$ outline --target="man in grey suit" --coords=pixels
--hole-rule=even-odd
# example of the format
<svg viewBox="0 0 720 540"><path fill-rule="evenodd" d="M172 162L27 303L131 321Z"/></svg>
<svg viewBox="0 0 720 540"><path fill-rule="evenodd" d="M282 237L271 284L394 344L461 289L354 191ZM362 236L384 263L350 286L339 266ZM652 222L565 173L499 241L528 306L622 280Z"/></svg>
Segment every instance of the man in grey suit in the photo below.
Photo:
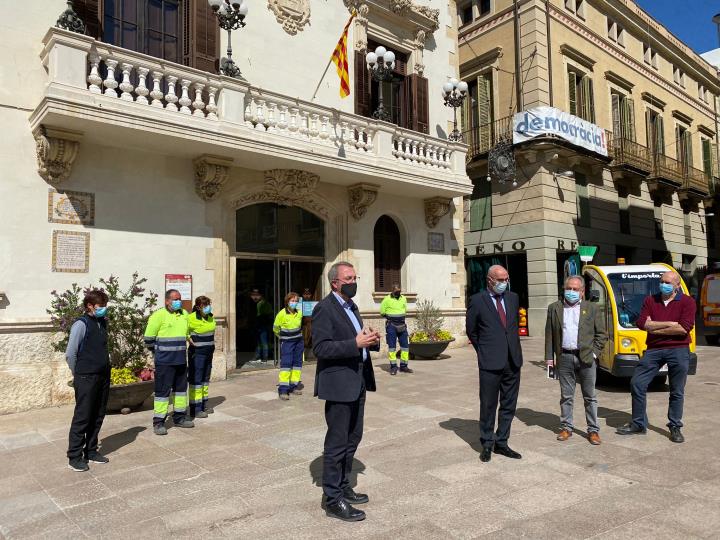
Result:
<svg viewBox="0 0 720 540"><path fill-rule="evenodd" d="M466 319L466 332L477 353L479 372L480 406L480 438L483 448L480 458L483 463L491 460L492 452L519 460L522 456L508 447L508 441L512 420L515 414L520 382L520 372L523 360L518 331L518 320L519 300L518 295L508 290L509 278L507 270L499 265L494 265L488 270L487 289L472 296L469 302ZM498 416L497 431L494 433L496 416Z"/></svg>
<svg viewBox="0 0 720 540"><path fill-rule="evenodd" d="M597 304L584 301L584 279L578 275L567 277L564 287L563 299L553 303L548 308L545 337L545 355L548 366L554 366L559 375L560 389L561 428L556 440L565 441L570 438L573 432L573 407L576 384L579 380L584 401L589 443L596 445L601 444L597 411L597 401L595 388L597 368L596 361L601 355L608 338L603 313Z"/></svg>

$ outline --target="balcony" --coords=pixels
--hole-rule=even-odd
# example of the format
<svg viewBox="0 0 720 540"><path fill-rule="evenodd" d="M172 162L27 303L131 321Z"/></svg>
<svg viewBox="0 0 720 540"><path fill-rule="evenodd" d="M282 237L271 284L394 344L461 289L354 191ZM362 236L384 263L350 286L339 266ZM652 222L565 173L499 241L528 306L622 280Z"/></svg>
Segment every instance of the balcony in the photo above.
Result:
<svg viewBox="0 0 720 540"><path fill-rule="evenodd" d="M682 164L678 161L663 154L654 154L654 160L653 167L647 179L648 188L654 196L663 197L669 197L683 185L684 179L684 173Z"/></svg>
<svg viewBox="0 0 720 540"><path fill-rule="evenodd" d="M678 195L680 202L698 203L710 195L711 178L703 171L687 165L684 169L684 177L682 185L678 191Z"/></svg>
<svg viewBox="0 0 720 540"><path fill-rule="evenodd" d="M513 116L508 116L483 125L477 126L463 132L463 140L469 147L467 155L468 164L473 161L486 159L489 151L501 141L508 141L512 143L513 125Z"/></svg>
<svg viewBox="0 0 720 540"><path fill-rule="evenodd" d="M49 75L43 98L30 117L32 131L55 130L120 148L134 147L182 157L207 155L231 161L233 166L259 170L293 168L320 174L321 181L345 185L367 182L377 184L386 192L405 193L410 185L414 196L455 196L472 192L472 185L465 172L467 146L404 129L392 124L378 121L253 86L243 81L204 72L103 43L88 37L51 27L44 38L41 57Z"/></svg>
<svg viewBox="0 0 720 540"><path fill-rule="evenodd" d="M610 166L613 178L616 183L635 190L653 169L653 160L649 149L645 146L626 138L613 138L611 147L613 160Z"/></svg>

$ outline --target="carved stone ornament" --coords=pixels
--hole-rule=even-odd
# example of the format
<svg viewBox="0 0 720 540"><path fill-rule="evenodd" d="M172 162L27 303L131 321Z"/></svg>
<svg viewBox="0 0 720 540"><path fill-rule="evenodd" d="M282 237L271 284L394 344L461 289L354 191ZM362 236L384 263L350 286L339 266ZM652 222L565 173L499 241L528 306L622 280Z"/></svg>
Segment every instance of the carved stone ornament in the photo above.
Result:
<svg viewBox="0 0 720 540"><path fill-rule="evenodd" d="M413 10L429 19L433 22L432 31L436 31L439 27L439 14L440 10L431 8L427 6L413 6Z"/></svg>
<svg viewBox="0 0 720 540"><path fill-rule="evenodd" d="M390 7L393 12L399 14L403 14L412 8L413 4L412 0L390 0Z"/></svg>
<svg viewBox="0 0 720 540"><path fill-rule="evenodd" d="M202 155L194 160L193 163L195 174L195 189L198 196L203 200L207 202L213 200L219 192L222 186L228 179L233 160L221 157L209 155Z"/></svg>
<svg viewBox="0 0 720 540"><path fill-rule="evenodd" d="M435 228L441 218L448 214L452 203L452 199L441 197L436 197L424 200L425 212L425 219L426 223L429 228Z"/></svg>
<svg viewBox="0 0 720 540"><path fill-rule="evenodd" d="M268 8L275 14L277 22L281 24L287 34L294 35L303 30L305 25L310 23L310 5L308 0L268 0Z"/></svg>
<svg viewBox="0 0 720 540"><path fill-rule="evenodd" d="M318 197L315 190L319 181L319 176L310 172L292 169L273 169L264 172L264 185L262 190L244 195L233 201L234 208L239 208L251 204L265 202L271 202L286 206L296 206L307 209L325 218L328 216L328 209Z"/></svg>
<svg viewBox="0 0 720 540"><path fill-rule="evenodd" d="M39 175L47 182L51 184L59 184L70 176L73 164L79 152L79 142L84 134L80 132L43 126L34 133Z"/></svg>
<svg viewBox="0 0 720 540"><path fill-rule="evenodd" d="M348 187L349 203L349 210L352 216L356 220L360 220L366 213L368 208L376 201L378 193L379 187L378 185L360 183Z"/></svg>

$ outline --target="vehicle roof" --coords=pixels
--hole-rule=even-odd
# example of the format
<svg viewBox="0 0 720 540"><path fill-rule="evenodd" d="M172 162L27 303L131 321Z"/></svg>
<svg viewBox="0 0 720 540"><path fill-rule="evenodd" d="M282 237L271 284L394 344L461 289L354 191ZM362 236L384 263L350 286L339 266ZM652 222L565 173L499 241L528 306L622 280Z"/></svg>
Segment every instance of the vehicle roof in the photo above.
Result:
<svg viewBox="0 0 720 540"><path fill-rule="evenodd" d="M659 264L649 264L647 265L625 265L603 266L598 266L596 267L606 274L619 273L638 273L647 272L670 271L666 266Z"/></svg>

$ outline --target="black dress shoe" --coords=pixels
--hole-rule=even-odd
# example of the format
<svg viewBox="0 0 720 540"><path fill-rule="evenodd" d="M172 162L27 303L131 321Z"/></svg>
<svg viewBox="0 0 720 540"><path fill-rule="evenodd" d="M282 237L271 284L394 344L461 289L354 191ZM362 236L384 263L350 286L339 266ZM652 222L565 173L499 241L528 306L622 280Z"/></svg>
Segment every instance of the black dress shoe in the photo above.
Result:
<svg viewBox="0 0 720 540"><path fill-rule="evenodd" d="M670 440L675 443L682 443L685 441L684 437L681 432L681 429L678 427L670 427Z"/></svg>
<svg viewBox="0 0 720 540"><path fill-rule="evenodd" d="M343 490L343 497L346 502L350 504L363 504L369 502L369 498L367 494L356 493L352 488L349 487Z"/></svg>
<svg viewBox="0 0 720 540"><path fill-rule="evenodd" d="M494 453L498 454L514 459L521 459L521 454L511 449L507 446L501 446L495 445L493 449Z"/></svg>
<svg viewBox="0 0 720 540"><path fill-rule="evenodd" d="M327 504L325 510L327 516L350 522L364 520L366 516L365 512L354 508L344 500L341 500L334 504Z"/></svg>
<svg viewBox="0 0 720 540"><path fill-rule="evenodd" d="M492 451L490 447L483 447L482 451L480 455L480 460L483 462L487 462L491 461Z"/></svg>
<svg viewBox="0 0 720 540"><path fill-rule="evenodd" d="M620 435L646 434L647 430L644 428L642 428L633 423L629 423L624 425L617 428L616 433Z"/></svg>

